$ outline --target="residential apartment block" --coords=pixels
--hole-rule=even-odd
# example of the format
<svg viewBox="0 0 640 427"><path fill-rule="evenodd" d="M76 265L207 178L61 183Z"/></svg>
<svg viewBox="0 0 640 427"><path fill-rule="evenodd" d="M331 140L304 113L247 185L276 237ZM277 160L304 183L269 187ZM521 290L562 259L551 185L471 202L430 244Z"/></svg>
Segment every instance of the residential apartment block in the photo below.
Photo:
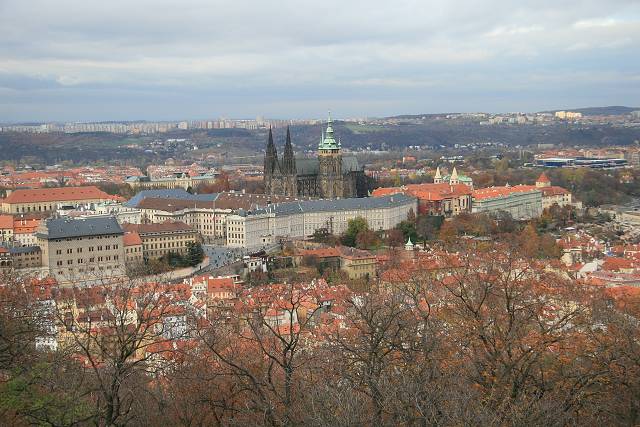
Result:
<svg viewBox="0 0 640 427"><path fill-rule="evenodd" d="M42 252L42 263L45 270L62 285L78 285L100 283L125 276L124 268L125 256L123 241L123 230L114 217L97 217L80 219L60 218L54 218L43 221L36 234L37 240Z"/></svg>

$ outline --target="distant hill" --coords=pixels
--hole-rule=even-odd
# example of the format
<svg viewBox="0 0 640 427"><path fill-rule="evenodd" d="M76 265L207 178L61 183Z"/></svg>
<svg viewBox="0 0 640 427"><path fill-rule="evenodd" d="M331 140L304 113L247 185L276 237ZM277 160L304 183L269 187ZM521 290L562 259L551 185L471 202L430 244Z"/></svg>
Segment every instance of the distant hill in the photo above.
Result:
<svg viewBox="0 0 640 427"><path fill-rule="evenodd" d="M444 112L446 113L431 113L408 115L401 115L385 117L383 118L388 119L397 119L395 120L404 119L413 119L432 118L449 115L452 114L460 114L458 113L448 113Z"/></svg>
<svg viewBox="0 0 640 427"><path fill-rule="evenodd" d="M603 107L571 108L561 108L553 110L541 111L541 113L553 113L557 111L563 111L581 112L584 116L607 115L623 115L628 114L634 111L640 110L640 107L612 106L607 106ZM410 119L431 118L453 114L460 114L452 112L450 113L445 112L441 113L437 113L406 115L401 115L386 117L388 119Z"/></svg>
<svg viewBox="0 0 640 427"><path fill-rule="evenodd" d="M640 107L613 106L607 106L605 107L596 107L580 108L576 109L572 108L568 109L564 109L565 111L580 112L585 116L606 115L624 115L629 114L633 111L640 110ZM551 113L557 111L561 111L562 109L547 111L544 112Z"/></svg>

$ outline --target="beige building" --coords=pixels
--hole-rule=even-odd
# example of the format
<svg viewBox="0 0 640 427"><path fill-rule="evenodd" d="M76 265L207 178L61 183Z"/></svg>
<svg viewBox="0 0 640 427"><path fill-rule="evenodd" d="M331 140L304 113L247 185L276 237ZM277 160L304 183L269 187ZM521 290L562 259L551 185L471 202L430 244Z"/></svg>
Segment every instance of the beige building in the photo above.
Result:
<svg viewBox="0 0 640 427"><path fill-rule="evenodd" d="M42 252L40 246L19 246L17 247L10 247L9 250L11 256L14 269L30 269L42 267Z"/></svg>
<svg viewBox="0 0 640 427"><path fill-rule="evenodd" d="M149 197L140 197L140 200L135 200L138 196L127 203L141 211L141 223L183 222L194 228L205 240L222 239L226 238L227 228L226 224L228 216L233 215L240 210L248 211L264 208L272 203L292 201L296 199L282 196L273 196L258 194L252 194L240 192L226 192L215 194L193 195L175 190L156 190L138 193L140 195L149 194Z"/></svg>
<svg viewBox="0 0 640 427"><path fill-rule="evenodd" d="M125 182L130 185L133 189L172 189L181 188L186 190L195 188L200 185L212 185L216 183L216 177L212 174L206 174L191 176L186 173L177 173L170 177L153 179L145 176L141 177L137 176L129 177Z"/></svg>
<svg viewBox="0 0 640 427"><path fill-rule="evenodd" d="M95 204L114 200L119 198L108 194L94 186L86 186L82 187L69 187L15 190L9 193L4 199L0 199L2 212L11 214L35 212L51 212L57 209L59 205L65 205L76 206L84 204Z"/></svg>
<svg viewBox="0 0 640 427"><path fill-rule="evenodd" d="M350 279L367 279L376 278L377 264L376 256L369 252L346 247L342 247L340 252L341 262L341 269L347 273Z"/></svg>
<svg viewBox="0 0 640 427"><path fill-rule="evenodd" d="M98 284L125 276L124 264L125 260L125 254L123 244L123 231L114 217L97 217L80 219L58 218L49 219L41 224L36 235L40 247L42 251L42 264L49 274L61 284L70 285Z"/></svg>
<svg viewBox="0 0 640 427"><path fill-rule="evenodd" d="M544 210L556 204L561 207L568 206L574 206L577 208L581 208L582 206L581 202L575 201L571 193L567 190L561 187L552 185L550 179L543 172L536 181L535 188L540 190L542 193L542 205Z"/></svg>
<svg viewBox="0 0 640 427"><path fill-rule="evenodd" d="M226 214L231 213L215 209L213 201L200 201L177 199L148 198L143 200L137 205L141 212L142 223L184 222L192 227L205 238L224 237L224 221Z"/></svg>
<svg viewBox="0 0 640 427"><path fill-rule="evenodd" d="M315 258L323 267L335 270L339 269L347 273L349 279L361 279L368 280L376 277L378 263L375 255L370 252L349 247L330 247L328 248L309 249L300 252L295 258L296 265L303 265L305 258L311 259Z"/></svg>
<svg viewBox="0 0 640 427"><path fill-rule="evenodd" d="M8 249L2 246L0 246L0 273L5 273L11 270L13 267L12 263L13 263L12 257Z"/></svg>
<svg viewBox="0 0 640 427"><path fill-rule="evenodd" d="M165 222L154 224L126 224L122 227L128 232L137 232L142 242L143 251L143 255L146 260L151 259L157 259L171 252L183 255L187 254L189 245L199 242L198 233L194 228L182 222Z"/></svg>
<svg viewBox="0 0 640 427"><path fill-rule="evenodd" d="M125 262L128 266L139 265L144 264L143 248L143 244L142 240L140 236L137 232L126 232L123 237L123 243L125 250Z"/></svg>

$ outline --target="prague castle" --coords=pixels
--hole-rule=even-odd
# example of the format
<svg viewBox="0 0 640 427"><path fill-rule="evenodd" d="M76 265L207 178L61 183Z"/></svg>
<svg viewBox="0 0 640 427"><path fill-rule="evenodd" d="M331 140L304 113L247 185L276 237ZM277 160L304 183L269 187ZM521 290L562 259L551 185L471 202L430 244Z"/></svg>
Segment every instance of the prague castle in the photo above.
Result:
<svg viewBox="0 0 640 427"><path fill-rule="evenodd" d="M266 194L299 197L324 198L326 199L362 197L366 196L367 191L364 171L358 164L357 158L353 155L343 156L341 150L341 143L335 139L330 117L318 147L317 158L312 159L302 158L295 158L289 129L287 128L286 140L283 157L279 158L270 128L264 162L264 182Z"/></svg>

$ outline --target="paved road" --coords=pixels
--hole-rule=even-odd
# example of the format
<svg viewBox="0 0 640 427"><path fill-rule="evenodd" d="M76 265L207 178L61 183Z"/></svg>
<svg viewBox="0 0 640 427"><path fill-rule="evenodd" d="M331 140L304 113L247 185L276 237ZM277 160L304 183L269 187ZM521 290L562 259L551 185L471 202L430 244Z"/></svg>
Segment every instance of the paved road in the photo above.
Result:
<svg viewBox="0 0 640 427"><path fill-rule="evenodd" d="M243 256L260 251L264 249L268 252L273 250L279 246L278 244L272 244L266 246L247 249L248 248L231 248L226 246L216 245L203 245L203 248L206 254L210 259L210 263L206 270L210 270L220 268L238 261L241 261Z"/></svg>

